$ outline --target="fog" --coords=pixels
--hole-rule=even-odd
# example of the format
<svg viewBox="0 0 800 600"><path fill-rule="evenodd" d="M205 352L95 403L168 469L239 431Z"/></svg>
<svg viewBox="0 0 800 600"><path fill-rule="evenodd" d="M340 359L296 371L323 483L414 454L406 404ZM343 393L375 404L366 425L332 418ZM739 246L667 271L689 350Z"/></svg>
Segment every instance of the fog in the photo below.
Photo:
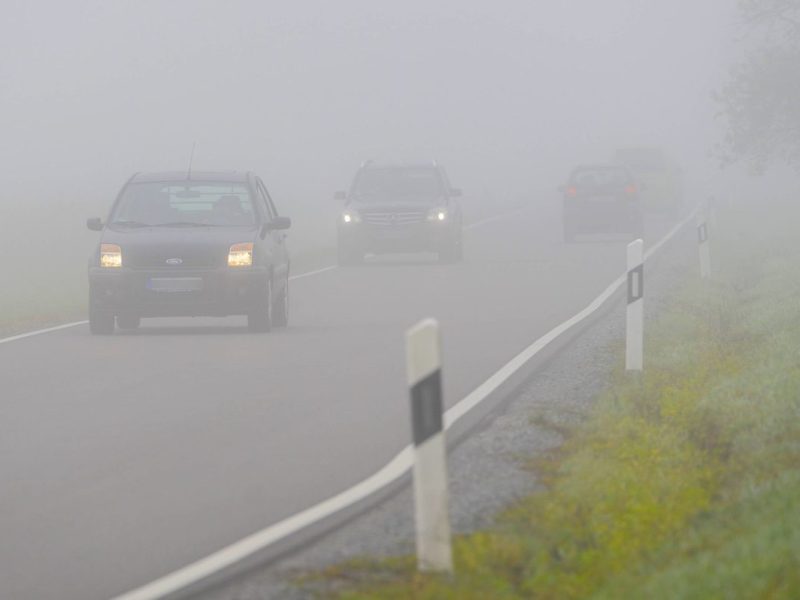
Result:
<svg viewBox="0 0 800 600"><path fill-rule="evenodd" d="M667 147L678 160L695 172L709 167L707 153L719 132L710 95L725 73L733 16L732 2L721 0L693 4L613 0L604 2L460 2L209 2L205 1L35 2L5 0L0 30L0 130L3 136L0 158L4 173L3 203L30 202L33 197L107 204L131 172L186 168L193 141L197 143L195 168L255 170L264 177L283 209L325 207L333 191L345 187L360 162L368 158L435 158L449 166L452 178L467 190L487 189L498 197L551 188L576 162L605 160L619 144L652 144Z"/></svg>
<svg viewBox="0 0 800 600"><path fill-rule="evenodd" d="M714 99L743 50L735 0L672 1L596 0L381 2L362 0L287 2L183 0L0 0L0 455L0 479L8 482L0 503L0 582L0 597L102 598L134 589L331 497L385 467L410 441L403 332L424 317L441 320L445 409L478 391L533 344L579 314L617 280L620 302L611 319L621 320L626 243L642 236L649 251L658 240L676 239L666 273L696 268L696 232L674 227L708 196L760 198L774 192L740 166L721 170L715 149L727 132ZM105 217L120 189L135 172L186 170L193 153L193 170L252 170L263 178L288 226L263 200L241 228L206 222L146 222L144 216L88 231L86 218ZM567 176L576 165L609 162L618 147L659 147L674 161L660 173L665 189L682 177L685 203L670 214L645 215L644 186L632 176L599 198L625 210L623 237L573 245L566 223ZM463 196L435 181L430 205L392 210L370 223L335 199L366 159L439 162ZM408 221L434 239L426 257L352 260L337 252L337 226L360 223L393 234ZM175 297L205 309L217 284L237 311L179 320L168 312ZM510 392L504 380L466 411L461 425L484 418ZM231 177L207 206L242 206L233 188L251 189ZM155 201L179 197L190 212L201 192L186 187L171 196L154 184ZM149 242L162 253L143 266L126 261ZM570 398L576 386L546 384L553 396ZM600 378L607 369L584 361L579 368ZM145 321L126 304L130 290L144 313ZM86 265L90 253L93 296L90 308ZM67 323L57 331L11 336ZM769 185L796 174L778 170Z"/></svg>

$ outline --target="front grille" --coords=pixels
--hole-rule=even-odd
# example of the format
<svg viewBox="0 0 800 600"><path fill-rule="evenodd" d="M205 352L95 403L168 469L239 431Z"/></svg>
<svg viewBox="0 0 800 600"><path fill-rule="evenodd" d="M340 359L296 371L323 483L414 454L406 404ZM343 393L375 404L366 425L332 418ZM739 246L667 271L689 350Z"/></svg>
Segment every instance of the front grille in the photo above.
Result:
<svg viewBox="0 0 800 600"><path fill-rule="evenodd" d="M199 251L195 250L187 251L176 250L172 252L158 250L154 251L138 251L124 258L126 266L139 269L161 269L214 268L224 265L225 257L215 252ZM181 262L174 264L166 261L179 258Z"/></svg>
<svg viewBox="0 0 800 600"><path fill-rule="evenodd" d="M422 223L426 220L427 214L425 211L371 211L362 214L362 218L365 223L378 226L404 226Z"/></svg>

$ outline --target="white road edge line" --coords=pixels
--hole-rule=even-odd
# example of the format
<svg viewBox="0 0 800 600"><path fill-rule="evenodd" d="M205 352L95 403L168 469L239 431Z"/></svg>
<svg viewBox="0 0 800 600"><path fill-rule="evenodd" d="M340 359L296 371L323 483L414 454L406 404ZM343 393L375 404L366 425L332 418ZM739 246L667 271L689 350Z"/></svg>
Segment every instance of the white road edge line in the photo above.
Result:
<svg viewBox="0 0 800 600"><path fill-rule="evenodd" d="M0 338L0 344L7 343L27 338L45 334L65 329L87 324L88 320L83 320L64 324L48 328L33 331L5 338ZM334 265L290 276L290 280L299 279L316 275L338 268Z"/></svg>
<svg viewBox="0 0 800 600"><path fill-rule="evenodd" d="M80 321L68 323L44 329L29 332L5 338L0 339L0 344L8 343L19 340L31 337L53 332L86 324L89 322L85 320L84 321Z"/></svg>
<svg viewBox="0 0 800 600"><path fill-rule="evenodd" d="M0 344L8 343L31 337L88 324L88 320L83 320L64 324L39 330L28 332L5 338L0 338ZM330 265L319 269L290 276L289 280L295 280L313 276L332 270L337 269L338 265ZM464 226L466 230L476 228L490 222L519 212L520 210L498 215Z"/></svg>
<svg viewBox="0 0 800 600"><path fill-rule="evenodd" d="M273 544L358 502L399 479L411 468L413 460L413 446L408 444L382 468L357 484L319 503L240 540L208 556L143 586L118 596L111 600L156 600L184 589L268 547ZM571 318L556 327L527 347L471 393L445 412L444 418L445 430L450 428L496 389L529 360L562 334L599 309L626 281L626 275L622 275L615 280L585 308ZM696 208L686 219L676 225L657 243L645 253L645 260L652 256L678 232L695 214ZM474 225L490 221L494 217Z"/></svg>

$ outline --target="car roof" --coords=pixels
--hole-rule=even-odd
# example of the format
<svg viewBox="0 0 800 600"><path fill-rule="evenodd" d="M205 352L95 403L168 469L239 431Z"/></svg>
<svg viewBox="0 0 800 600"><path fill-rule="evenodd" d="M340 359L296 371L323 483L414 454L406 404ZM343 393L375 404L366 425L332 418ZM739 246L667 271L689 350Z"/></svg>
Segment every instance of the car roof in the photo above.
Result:
<svg viewBox="0 0 800 600"><path fill-rule="evenodd" d="M247 182L251 173L248 171L243 172L231 171L191 171L190 173L186 171L167 171L163 172L153 172L137 173L131 178L131 182L175 182L198 181L231 182Z"/></svg>

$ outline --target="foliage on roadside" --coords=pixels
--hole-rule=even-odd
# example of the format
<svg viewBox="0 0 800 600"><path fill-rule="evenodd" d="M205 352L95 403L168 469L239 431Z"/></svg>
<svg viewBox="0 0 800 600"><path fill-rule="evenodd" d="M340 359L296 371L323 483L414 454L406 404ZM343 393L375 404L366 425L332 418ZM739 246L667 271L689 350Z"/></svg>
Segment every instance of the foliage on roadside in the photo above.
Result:
<svg viewBox="0 0 800 600"><path fill-rule="evenodd" d="M622 598L790 598L800 590L800 315L800 252L790 223L782 225L783 235L768 239L747 233L726 241L723 273L711 286L695 279L676 292L671 306L648 335L646 373L640 380L627 377L619 366L607 393L598 400L592 416L572 433L561 449L535 465L547 490L524 499L497 517L494 527L454 539L456 574L451 578L416 574L412 556L379 561L367 559L330 568L322 576L324 594L346 599ZM737 221L722 226L737 231Z"/></svg>
<svg viewBox="0 0 800 600"><path fill-rule="evenodd" d="M740 0L740 16L746 32L743 43L751 47L745 59L733 67L725 84L715 97L718 106L728 125L725 137L717 152L725 165L743 160L759 172L774 163L782 163L800 167L800 144L796 134L800 121L800 70L797 66L800 55L800 0Z"/></svg>

